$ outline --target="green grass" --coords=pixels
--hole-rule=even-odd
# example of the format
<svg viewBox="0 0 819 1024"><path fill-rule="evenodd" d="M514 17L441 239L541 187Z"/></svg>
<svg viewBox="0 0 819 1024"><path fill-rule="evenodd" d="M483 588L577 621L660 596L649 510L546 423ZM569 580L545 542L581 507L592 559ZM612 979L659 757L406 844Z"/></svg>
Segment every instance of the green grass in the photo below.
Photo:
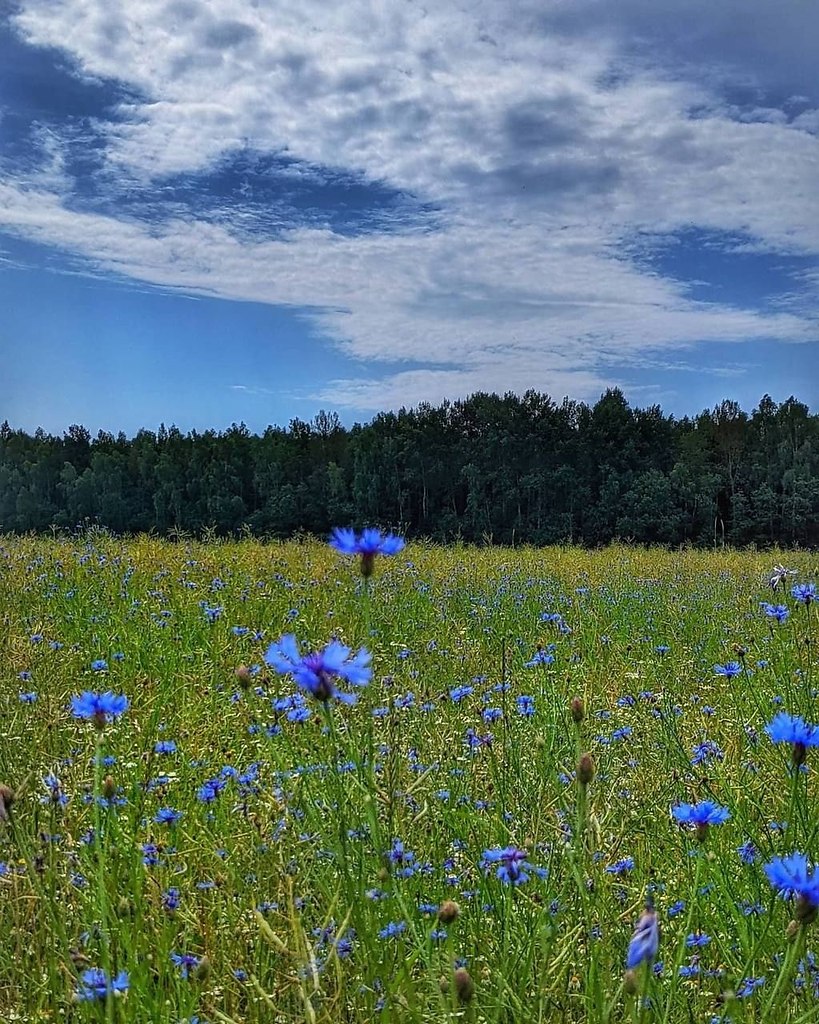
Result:
<svg viewBox="0 0 819 1024"><path fill-rule="evenodd" d="M763 728L778 709L819 720L814 697L817 611L782 596L793 614L779 626L760 612L774 561L796 568L800 583L816 579L812 557L803 553L667 552L641 550L410 548L379 563L367 590L352 563L320 544L182 544L95 536L78 540L0 539L0 780L15 793L10 822L0 825L0 1014L3 1020L152 1022L429 1021L809 1021L819 1019L819 972L794 973L814 934L811 925L786 938L794 907L774 894L762 869L767 859L797 850L819 857L815 770L791 772L789 750L771 743ZM312 704L308 722L290 722L271 702L294 692L293 684L264 667L266 646L291 631L306 650L322 648L332 636L372 652L373 679L354 707ZM643 967L624 986L624 961L632 930L650 894L661 920L660 974ZM71 716L70 699L85 689L127 694L129 711L102 731ZM512 845L525 849L530 863L549 874L511 888L480 864L484 850ZM700 842L671 819L671 806L704 798L729 807L732 818ZM91 1002L75 1000L81 972L96 966L129 975L127 995ZM573 771L586 751L597 771L584 802ZM221 775L225 787L210 804L196 798L203 783ZM461 913L444 926L431 910L455 899ZM526 668L538 647L552 644L554 663ZM173 952L200 959L185 979L170 958ZM744 979L764 977L765 983L747 998L732 998ZM385 855L396 839L415 857L396 865ZM693 749L707 739L719 752L692 765ZM736 849L751 840L759 852L755 864L743 864ZM152 820L162 806L182 812L173 827ZM239 665L262 666L245 689L235 674ZM470 1000L454 972L463 963L475 988ZM569 707L574 696L583 700L587 717L575 725ZM744 666L733 680L714 674L728 660ZM520 694L535 698L531 719L516 712ZM468 729L493 739L472 750L464 740ZM688 933L711 937L699 951L684 947ZM629 856L635 867L618 876L605 869ZM59 779L59 803L42 781L50 772ZM178 910L164 909L163 894L178 889ZM175 740L176 754L153 753L160 740ZM464 684L474 691L455 703L448 693ZM543 612L560 614L569 629L540 619ZM700 973L681 977L694 952ZM498 721L484 723L483 708L499 708ZM211 623L200 602L223 610ZM401 929L394 937L378 937L391 922Z"/></svg>

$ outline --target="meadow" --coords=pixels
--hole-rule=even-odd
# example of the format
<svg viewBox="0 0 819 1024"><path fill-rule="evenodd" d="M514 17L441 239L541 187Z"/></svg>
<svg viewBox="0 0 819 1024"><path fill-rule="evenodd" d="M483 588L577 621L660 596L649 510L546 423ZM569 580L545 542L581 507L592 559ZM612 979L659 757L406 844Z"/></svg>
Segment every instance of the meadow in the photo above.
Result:
<svg viewBox="0 0 819 1024"><path fill-rule="evenodd" d="M363 563L320 542L171 542L92 535L70 539L0 538L0 1015L3 1020L171 1024L314 1022L728 1022L819 1021L818 923L817 758L815 556L802 552L670 552L619 546L602 550L409 546ZM776 562L795 572L769 584Z"/></svg>

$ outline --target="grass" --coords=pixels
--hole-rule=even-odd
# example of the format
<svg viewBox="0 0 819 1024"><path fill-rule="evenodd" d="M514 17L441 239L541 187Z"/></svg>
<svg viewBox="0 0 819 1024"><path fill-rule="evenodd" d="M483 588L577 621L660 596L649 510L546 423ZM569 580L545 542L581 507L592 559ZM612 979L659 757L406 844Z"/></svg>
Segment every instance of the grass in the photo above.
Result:
<svg viewBox="0 0 819 1024"><path fill-rule="evenodd" d="M368 586L351 563L320 543L178 543L94 536L74 540L0 539L1 780L13 794L8 822L0 823L0 1012L4 1021L182 1022L551 1021L811 1021L819 1018L819 971L812 965L810 924L788 928L795 906L774 893L762 868L773 856L819 848L814 765L793 771L790 746L772 744L763 729L779 709L814 720L816 608L791 599L790 583L815 580L813 559L804 553L668 552L617 547L603 551L410 547L393 559L380 558ZM354 707L293 700L295 686L264 665L268 645L291 631L306 650L322 649L331 637L372 653L373 678ZM648 899L662 924L657 962L624 974L626 950ZM127 695L128 711L103 729L71 715L70 699L86 690ZM730 820L699 837L673 820L672 806L706 799L730 809ZM782 625L764 615L759 603L773 599L766 581L775 560L799 570L779 598L792 612ZM506 885L483 854L512 846L526 852L528 882ZM127 973L127 992L79 1001L85 970ZM595 776L586 788L573 776L583 754L591 753ZM730 661L741 667L733 678L713 671ZM533 697L534 715L520 714L520 696ZM177 822L157 822L162 807L180 813ZM750 842L756 852L749 864L736 851ZM585 708L581 723L572 717L573 697ZM539 648L555 660L529 666Z"/></svg>

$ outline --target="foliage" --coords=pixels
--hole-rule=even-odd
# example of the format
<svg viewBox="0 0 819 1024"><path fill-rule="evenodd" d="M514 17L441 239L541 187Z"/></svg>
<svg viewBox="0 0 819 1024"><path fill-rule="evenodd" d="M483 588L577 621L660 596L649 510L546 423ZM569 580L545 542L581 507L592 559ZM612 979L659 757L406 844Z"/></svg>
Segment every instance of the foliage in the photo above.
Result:
<svg viewBox="0 0 819 1024"><path fill-rule="evenodd" d="M285 538L304 531L323 536L337 524L390 523L412 537L473 542L598 545L616 539L665 544L812 545L819 543L819 416L792 398L778 407L767 395L750 416L728 400L692 419L665 417L659 408L631 409L619 390L608 390L593 407L567 400L559 405L533 390L522 397L475 394L467 400L379 415L370 424L345 430L336 415L322 412L311 424L295 419L287 430L270 427L259 437L237 424L224 432L140 431L133 439L101 432L94 440L86 429L73 425L62 438L0 428L0 529L13 533L97 523L119 533L237 535L245 529L258 536Z"/></svg>
<svg viewBox="0 0 819 1024"><path fill-rule="evenodd" d="M4 732L0 758L0 1013L2 1019L222 1024L300 1021L491 1022L808 1021L816 1018L819 977L812 952L819 887L815 848L815 566L808 555L652 551L409 546L362 577L359 564L317 543L120 541L98 533L74 540L0 537L0 708ZM343 671L356 683L356 704L335 703L319 682Z"/></svg>

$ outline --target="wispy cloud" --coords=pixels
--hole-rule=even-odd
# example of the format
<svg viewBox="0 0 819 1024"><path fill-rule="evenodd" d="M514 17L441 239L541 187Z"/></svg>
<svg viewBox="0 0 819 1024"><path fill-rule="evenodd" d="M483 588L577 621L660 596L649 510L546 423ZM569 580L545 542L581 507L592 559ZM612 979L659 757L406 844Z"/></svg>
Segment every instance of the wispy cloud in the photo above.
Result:
<svg viewBox="0 0 819 1024"><path fill-rule="evenodd" d="M465 9L454 4L277 2L274 6L224 0L217 6L198 0L23 0L13 25L31 45L59 47L88 80L120 82L130 98L82 127L95 138L95 163L75 170L77 126L43 127L38 165L0 183L0 227L82 257L95 269L189 292L292 306L363 367L360 377L316 384L321 400L365 409L431 400L479 389L541 389L589 397L632 365L648 365L661 353L712 342L816 340L816 276L803 271L783 305L696 301L685 284L651 269L635 248L635 238L650 240L699 227L732 246L740 235L759 252L818 256L819 83L812 81L800 33L816 20L809 6L749 0L770 33L740 32L730 53L716 45L725 20L718 5L698 1L693 35L681 2L478 3ZM680 30L655 43L661 17ZM788 83L787 48L796 53Z"/></svg>

